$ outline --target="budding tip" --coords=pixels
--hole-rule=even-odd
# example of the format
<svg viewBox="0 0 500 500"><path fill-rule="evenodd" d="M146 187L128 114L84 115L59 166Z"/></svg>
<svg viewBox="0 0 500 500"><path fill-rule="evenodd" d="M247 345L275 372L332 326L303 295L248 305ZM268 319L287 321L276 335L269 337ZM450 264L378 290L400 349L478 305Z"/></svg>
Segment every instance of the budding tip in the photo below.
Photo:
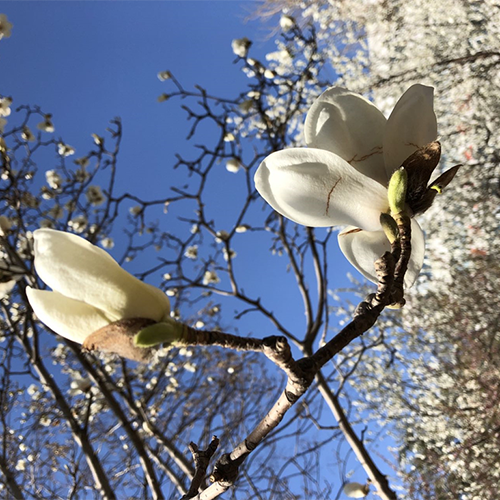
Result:
<svg viewBox="0 0 500 500"><path fill-rule="evenodd" d="M385 234L391 244L392 244L399 239L399 232L398 227L396 222L390 214L384 213L380 213L380 223Z"/></svg>
<svg viewBox="0 0 500 500"><path fill-rule="evenodd" d="M403 212L405 209L406 197L408 181L408 173L404 166L402 166L394 172L390 179L388 187L388 200L391 211L394 214Z"/></svg>

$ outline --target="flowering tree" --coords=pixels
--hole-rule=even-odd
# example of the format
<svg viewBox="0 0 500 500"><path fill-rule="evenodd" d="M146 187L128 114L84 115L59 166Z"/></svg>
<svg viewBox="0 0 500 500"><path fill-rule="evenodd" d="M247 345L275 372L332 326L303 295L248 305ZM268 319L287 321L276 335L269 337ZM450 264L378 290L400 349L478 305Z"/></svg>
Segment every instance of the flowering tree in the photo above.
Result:
<svg viewBox="0 0 500 500"><path fill-rule="evenodd" d="M318 38L327 41L339 34L339 25L347 29L346 45L324 46L325 58L340 68L347 56L342 47L358 48L357 56L341 74L349 88L370 89L376 104L383 109L390 108L397 93L416 81L431 84L438 90L436 105L440 138L446 146L446 157L450 164L464 163L459 175L443 195L446 212L436 205L424 216L427 252L420 284L407 293L408 304L400 318L383 318L378 327L386 334L384 345L373 357L365 356L365 363L357 362L353 385L361 394L360 414L365 418L368 409L383 422L393 418L403 443L401 449L402 467L412 498L493 498L498 496L498 461L490 454L499 448L495 432L498 421L495 408L498 369L495 360L498 320L491 291L498 288L497 266L491 261L498 245L498 135L494 131L498 129L499 13L497 2L485 1L470 3L441 2L437 5L424 0L419 2L363 2L355 6L339 2L310 2L300 10L293 10L294 3L285 3L298 24L312 19L318 28ZM285 2L277 2L282 10Z"/></svg>
<svg viewBox="0 0 500 500"><path fill-rule="evenodd" d="M237 482L232 498L319 498L338 497L353 465L345 444L349 444L381 498L397 498L371 449L376 439L367 432L368 411L376 418L419 418L419 413L405 414L408 391L396 391L402 368L414 374L413 354L419 342L405 344L400 321L411 321L429 333L435 295L444 296L434 282L411 300L411 314L391 313L378 317L386 305L403 305L403 284L412 285L423 262L423 232L409 215L427 208L456 172L431 177L440 157L431 89L400 78L391 87L377 84L372 68L379 63L370 48L372 27L331 5L312 5L301 13L318 24L302 28L302 19L287 14L280 19L283 32L266 64L251 58L251 43L248 39L235 40L232 47L249 79L249 88L234 98L217 98L202 88L189 92L168 70L157 75L169 87L158 101L184 97L193 138L201 124L211 126L218 137L213 145L203 145L193 158L179 158L176 167L185 171L187 180L162 200L141 200L132 193L117 193L115 185L121 137L121 123L114 120L107 136L94 135L94 148L71 165L72 147L53 137L52 117L35 107L19 106L20 126L3 123L2 150L4 217L2 221L3 268L2 419L4 443L0 465L4 487L16 497L71 496L98 486L94 496L214 498ZM243 258L250 237L255 248L270 248L279 260L280 282L296 286L305 314L305 325L289 324L286 311L273 312L278 303L263 290L247 288L237 261ZM378 288L356 308L347 306L343 329L333 322L333 310L343 311L331 287L337 245L332 231L309 227L351 225L338 236L343 254ZM229 218L220 216L210 190L220 175L220 162L235 176L242 197ZM405 440L410 464L425 462L417 453L426 429L424 419ZM348 90L330 89L316 99L332 83L375 97L383 109L405 92L388 121L370 101ZM114 261L104 251L62 231L76 233L111 251L119 226L124 227L125 243ZM155 221L160 208L180 217L186 230L172 233ZM37 156L49 149L57 151L59 166L46 172L39 171ZM336 456L337 481L320 476L326 457ZM351 481L344 490L351 497L366 497L371 486ZM158 288L140 282L118 267L133 262L146 258L135 274ZM434 231L444 242L432 248L453 248L455 232ZM454 164L447 141L455 135L439 125L448 164ZM448 219L441 207L424 226L435 229L438 221ZM2 97L2 116L9 117L12 100ZM253 177L257 166L256 188L276 211L271 210L255 192ZM406 479L410 488L425 490L413 476ZM302 121L309 107L304 148ZM338 69L337 82L331 82L330 65ZM55 444L41 451L38 443L50 440ZM45 330L37 318L68 341ZM44 291L34 271L53 291ZM214 483L210 488L204 478L208 470ZM433 473L422 470L422 484ZM292 440L297 451L288 451Z"/></svg>

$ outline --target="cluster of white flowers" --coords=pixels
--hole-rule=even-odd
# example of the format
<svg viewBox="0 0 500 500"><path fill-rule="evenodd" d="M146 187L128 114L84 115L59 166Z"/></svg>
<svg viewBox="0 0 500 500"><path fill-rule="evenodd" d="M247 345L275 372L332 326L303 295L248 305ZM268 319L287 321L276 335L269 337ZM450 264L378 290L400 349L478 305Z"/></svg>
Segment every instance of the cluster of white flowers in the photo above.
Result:
<svg viewBox="0 0 500 500"><path fill-rule="evenodd" d="M74 154L75 152L74 148L64 143L60 142L58 144L58 153L62 156L66 157Z"/></svg>
<svg viewBox="0 0 500 500"><path fill-rule="evenodd" d="M54 190L58 190L61 188L63 181L61 175L54 170L48 170L45 174L46 181L50 188Z"/></svg>
<svg viewBox="0 0 500 500"><path fill-rule="evenodd" d="M83 233L86 229L88 225L88 221L86 216L84 215L79 215L75 217L73 217L69 222L68 220L68 225L74 232L79 233Z"/></svg>
<svg viewBox="0 0 500 500"><path fill-rule="evenodd" d="M215 271L212 271L208 270L204 273L203 280L203 284L206 285L216 284L220 282L220 279Z"/></svg>
<svg viewBox="0 0 500 500"><path fill-rule="evenodd" d="M186 258L194 260L198 258L198 245L188 246L187 248L184 254L184 255Z"/></svg>

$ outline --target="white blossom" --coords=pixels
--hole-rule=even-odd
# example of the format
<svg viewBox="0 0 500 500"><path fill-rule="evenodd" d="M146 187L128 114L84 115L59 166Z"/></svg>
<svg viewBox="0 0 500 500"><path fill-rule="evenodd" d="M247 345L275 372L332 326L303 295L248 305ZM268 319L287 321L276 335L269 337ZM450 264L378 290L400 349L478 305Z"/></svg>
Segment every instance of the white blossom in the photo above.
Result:
<svg viewBox="0 0 500 500"><path fill-rule="evenodd" d="M165 81L172 78L172 75L170 71L166 70L158 73L158 79L161 81Z"/></svg>
<svg viewBox="0 0 500 500"><path fill-rule="evenodd" d="M248 52L249 49L252 43L248 38L244 37L245 38L238 39L234 39L232 42L232 49L235 55L236 55L243 58L247 56Z"/></svg>
<svg viewBox="0 0 500 500"><path fill-rule="evenodd" d="M205 285L216 284L220 282L220 279L215 271L206 270L204 274L203 279L203 284Z"/></svg>
<svg viewBox="0 0 500 500"><path fill-rule="evenodd" d="M22 139L28 142L32 142L35 141L35 137L33 133L31 131L28 126L24 126L21 135Z"/></svg>
<svg viewBox="0 0 500 500"><path fill-rule="evenodd" d="M5 125L7 124L7 120L1 117L0 118L0 133L1 135L4 131Z"/></svg>
<svg viewBox="0 0 500 500"><path fill-rule="evenodd" d="M295 19L289 15L283 14L280 19L279 23L282 30L286 32L292 29L295 25Z"/></svg>
<svg viewBox="0 0 500 500"><path fill-rule="evenodd" d="M193 260L197 259L198 255L198 245L188 246L184 254L185 257Z"/></svg>
<svg viewBox="0 0 500 500"><path fill-rule="evenodd" d="M346 495L351 498L363 498L367 496L369 492L369 485L367 484L364 485L356 482L349 482L344 485L343 490Z"/></svg>
<svg viewBox="0 0 500 500"><path fill-rule="evenodd" d="M21 459L17 461L15 468L18 471L25 471L26 469L26 460Z"/></svg>
<svg viewBox="0 0 500 500"><path fill-rule="evenodd" d="M60 189L61 186L63 181L61 176L54 170L48 170L45 174L46 181L47 183L52 189L56 190Z"/></svg>
<svg viewBox="0 0 500 500"><path fill-rule="evenodd" d="M29 301L37 317L46 325L60 335L81 344L88 335L114 321L130 318L149 318L156 321L160 321L168 317L170 310L169 300L161 290L142 282L122 269L116 261L104 250L73 234L47 229L41 229L34 232L35 246L34 250L36 271L39 276L53 291L38 290L30 287L26 289Z"/></svg>
<svg viewBox="0 0 500 500"><path fill-rule="evenodd" d="M11 35L12 26L14 26L8 20L6 15L4 14L0 14L0 40L5 37L5 38L9 38Z"/></svg>
<svg viewBox="0 0 500 500"><path fill-rule="evenodd" d="M51 425L52 421L52 420L49 416L45 415L44 415L40 418L39 422L41 426L47 427ZM31 459L30 461L32 461ZM29 457L28 458L29 460Z"/></svg>
<svg viewBox="0 0 500 500"><path fill-rule="evenodd" d="M103 238L100 243L102 247L107 249L111 249L113 248L115 244L113 238L109 237L105 237L107 238Z"/></svg>
<svg viewBox="0 0 500 500"><path fill-rule="evenodd" d="M216 236L215 241L218 243L222 243L220 242L225 241L229 238L229 234L228 232L224 230L221 230L216 233Z"/></svg>
<svg viewBox="0 0 500 500"><path fill-rule="evenodd" d="M244 233L251 227L245 224L241 224L243 225L240 225L235 228L235 232L238 233Z"/></svg>
<svg viewBox="0 0 500 500"><path fill-rule="evenodd" d="M66 157L74 154L75 152L74 148L64 143L60 142L58 144L58 153L62 156Z"/></svg>
<svg viewBox="0 0 500 500"><path fill-rule="evenodd" d="M433 88L415 84L401 97L388 120L373 104L361 96L339 87L333 87L324 92L314 103L308 113L305 124L305 138L308 148L292 148L273 153L262 162L255 176L256 189L275 210L297 223L313 227L349 225L338 237L341 250L350 262L369 280L377 282L374 263L385 251L390 251L390 244L380 224L380 214L389 212L387 184L394 171L414 152L436 140L437 124L433 108ZM423 231L413 218L411 223L412 252L404 283L407 288L413 284L422 267L425 247ZM428 177L422 192L435 191L427 187Z"/></svg>
<svg viewBox="0 0 500 500"><path fill-rule="evenodd" d="M104 143L104 138L98 135L99 134L92 133L91 136L93 138L94 142L97 146L102 146Z"/></svg>
<svg viewBox="0 0 500 500"><path fill-rule="evenodd" d="M68 226L72 229L77 233L82 233L87 228L88 222L87 217L84 215L80 215L73 218L69 221L68 222Z"/></svg>
<svg viewBox="0 0 500 500"><path fill-rule="evenodd" d="M141 206L137 205L130 208L129 209L129 213L134 216L138 216L142 211L143 210Z"/></svg>
<svg viewBox="0 0 500 500"><path fill-rule="evenodd" d="M2 97L4 98L0 98L0 117L6 117L10 115L11 113L10 105L12 104L12 98L10 97ZM0 22L1 24L1 20L0 18Z"/></svg>
<svg viewBox="0 0 500 500"><path fill-rule="evenodd" d="M228 160L226 164L226 170L232 173L237 173L240 169L241 168L241 164L239 160L235 158L231 158L233 159Z"/></svg>
<svg viewBox="0 0 500 500"><path fill-rule="evenodd" d="M55 130L55 128L52 122L50 114L46 114L48 115L45 115L44 121L41 122L37 124L37 128L42 131L49 133L53 133Z"/></svg>
<svg viewBox="0 0 500 500"><path fill-rule="evenodd" d="M230 259L234 259L237 255L236 251L232 250L234 249L229 249L229 251L225 248L223 248L223 256L225 261L229 261Z"/></svg>

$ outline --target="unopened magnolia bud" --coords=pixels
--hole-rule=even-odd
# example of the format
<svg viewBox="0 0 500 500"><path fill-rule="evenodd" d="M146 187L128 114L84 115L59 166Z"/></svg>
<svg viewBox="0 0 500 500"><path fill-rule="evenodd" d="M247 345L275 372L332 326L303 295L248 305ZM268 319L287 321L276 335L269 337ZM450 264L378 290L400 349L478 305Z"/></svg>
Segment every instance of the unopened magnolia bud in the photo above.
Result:
<svg viewBox="0 0 500 500"><path fill-rule="evenodd" d="M150 361L153 354L153 350L140 348L134 344L135 335L150 325L154 326L155 322L147 318L130 318L111 323L90 334L83 342L83 347L91 351L100 351L108 353L113 353L126 358L136 361L146 363Z"/></svg>
<svg viewBox="0 0 500 500"><path fill-rule="evenodd" d="M382 213L380 216L380 223L383 229L386 236L392 245L399 237L399 232L397 224L395 220L390 215L386 213Z"/></svg>
<svg viewBox="0 0 500 500"><path fill-rule="evenodd" d="M164 321L147 326L136 334L133 341L135 346L143 348L146 348L165 343L168 344L172 344L182 339L184 329L184 325L169 318Z"/></svg>
<svg viewBox="0 0 500 500"><path fill-rule="evenodd" d="M394 172L389 182L388 191L388 199L391 213L396 214L405 211L406 195L408 178L407 173L403 166Z"/></svg>

